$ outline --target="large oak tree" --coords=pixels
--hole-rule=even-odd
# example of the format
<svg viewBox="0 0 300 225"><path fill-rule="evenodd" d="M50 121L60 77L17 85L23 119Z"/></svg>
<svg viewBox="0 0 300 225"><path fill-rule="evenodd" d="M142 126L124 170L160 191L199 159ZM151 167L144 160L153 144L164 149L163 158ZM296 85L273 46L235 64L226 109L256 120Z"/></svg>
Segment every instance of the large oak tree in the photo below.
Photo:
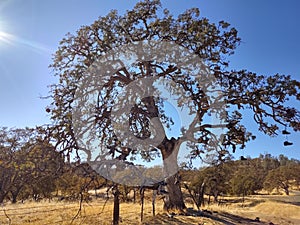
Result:
<svg viewBox="0 0 300 225"><path fill-rule="evenodd" d="M83 26L74 34L68 33L61 41L53 59L52 68L59 79L58 83L51 85L51 96L54 100L47 110L51 115L54 122L52 129L52 135L56 140L58 146L67 153L81 149L77 142L72 122L76 91L86 72L97 59L115 48L131 43L152 40L174 43L199 57L207 66L221 88L227 111L222 110L222 124L210 124L206 118L216 109L210 105L204 89L199 82L173 62L157 63L153 60L137 62L132 70L124 67L118 70L103 82L99 95L99 100L95 106L97 110L94 121L97 127L98 137L103 146L107 147L112 158L116 158L124 161L139 154L144 158L150 160L159 154L165 159L173 153L175 162L180 147L184 141L188 143L191 158L201 157L209 151L217 153L213 161L224 160L229 151L235 151L237 147L244 148L246 142L254 138L246 129L242 122L245 113L253 115L253 122L257 124L259 130L267 135L275 136L281 127L290 126L296 131L300 131L300 114L297 109L286 104L289 97L300 99L299 87L300 83L289 76L277 74L270 76L260 75L244 70L230 70L228 58L240 43L237 30L224 21L215 24L204 18L199 16L199 9L195 8L187 10L176 17L170 14L167 9L162 10L160 0L147 0L139 3L131 10L127 11L124 15L119 15L114 9L106 16L101 16L92 24L88 26ZM184 105L178 96L178 107L186 107L189 115L194 117L188 126L182 129L180 136L166 137L153 151L147 152L132 148L125 148L114 132L111 117L111 113L116 103L116 95L130 83L139 79L156 76L174 82L191 101ZM131 109L129 121L130 130L137 138L144 139L151 137L150 120L155 117L159 117L164 128L171 127L174 114L168 112L160 99L150 96L143 99ZM165 208L183 210L185 207L177 174L166 179L168 196L165 202ZM220 143L212 147L210 142L215 136L212 128L226 126L225 132Z"/></svg>

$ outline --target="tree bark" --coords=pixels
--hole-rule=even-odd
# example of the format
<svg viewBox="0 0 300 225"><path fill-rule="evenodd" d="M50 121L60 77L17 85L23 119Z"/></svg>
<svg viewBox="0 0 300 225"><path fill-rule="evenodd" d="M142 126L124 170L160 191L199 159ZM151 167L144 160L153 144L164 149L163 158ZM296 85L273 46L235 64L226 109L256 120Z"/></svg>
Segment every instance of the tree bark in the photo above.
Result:
<svg viewBox="0 0 300 225"><path fill-rule="evenodd" d="M11 203L13 204L17 203L17 194L13 193L12 194L12 198Z"/></svg>
<svg viewBox="0 0 300 225"><path fill-rule="evenodd" d="M177 183L176 184L177 174L166 179L167 183L167 189L168 193L165 199L164 206L164 210L168 211L174 211L178 212L183 213L186 207L184 203L183 196L180 185L181 184Z"/></svg>
<svg viewBox="0 0 300 225"><path fill-rule="evenodd" d="M152 211L154 217L155 215L155 202L157 194L157 190L153 190L152 201Z"/></svg>
<svg viewBox="0 0 300 225"><path fill-rule="evenodd" d="M204 197L205 189L206 185L205 181L204 181L201 186L202 187L199 187L198 203L200 207L203 206L203 207L205 206Z"/></svg>
<svg viewBox="0 0 300 225"><path fill-rule="evenodd" d="M178 168L177 159L180 143L178 139L172 138L169 141L166 137L159 147L161 150L164 162L164 172L166 177L166 186L168 194L166 195L163 208L168 212L173 211L183 213L186 208L184 202L180 184L180 177L178 172Z"/></svg>
<svg viewBox="0 0 300 225"><path fill-rule="evenodd" d="M17 198L23 186L20 186L16 187L17 188L11 190L10 192L12 197L12 201L11 201L14 205L17 201Z"/></svg>
<svg viewBox="0 0 300 225"><path fill-rule="evenodd" d="M286 195L289 195L289 186L285 184L283 187L284 191Z"/></svg>
<svg viewBox="0 0 300 225"><path fill-rule="evenodd" d="M213 194L215 204L216 203L220 202L219 201L218 198L219 194L218 191L214 191Z"/></svg>
<svg viewBox="0 0 300 225"><path fill-rule="evenodd" d="M0 193L0 203L1 205L4 201L6 195Z"/></svg>
<svg viewBox="0 0 300 225"><path fill-rule="evenodd" d="M199 193L194 192L194 195L193 193L187 185L188 184L184 184L185 187L188 191L193 201L196 205L197 209L200 210L200 206L199 201L198 202L196 198L198 194Z"/></svg>
<svg viewBox="0 0 300 225"><path fill-rule="evenodd" d="M141 223L143 220L144 206L144 194L145 190L143 187L140 191L141 203L141 213L140 217L141 219Z"/></svg>

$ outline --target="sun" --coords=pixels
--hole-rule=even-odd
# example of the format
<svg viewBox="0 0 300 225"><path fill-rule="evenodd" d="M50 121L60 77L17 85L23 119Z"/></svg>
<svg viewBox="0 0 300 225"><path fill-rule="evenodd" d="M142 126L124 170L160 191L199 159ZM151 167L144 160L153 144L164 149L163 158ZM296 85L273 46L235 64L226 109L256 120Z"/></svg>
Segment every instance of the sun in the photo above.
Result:
<svg viewBox="0 0 300 225"><path fill-rule="evenodd" d="M11 44L12 40L13 40L14 36L5 31L6 29L5 30L6 26L6 25L0 18L0 44L4 43L9 44Z"/></svg>
<svg viewBox="0 0 300 225"><path fill-rule="evenodd" d="M6 33L0 30L0 40L1 42L4 38L5 40ZM0 27L0 29L1 29L1 28Z"/></svg>
<svg viewBox="0 0 300 225"><path fill-rule="evenodd" d="M41 43L37 42L33 40L24 38L17 35L11 34L13 33L7 32L10 30L8 24L1 21L1 17L0 19L0 47L2 47L4 45L8 46L21 47L25 47L30 49L38 53L44 54L44 53L48 54L52 54L54 51L54 50L47 46Z"/></svg>
<svg viewBox="0 0 300 225"><path fill-rule="evenodd" d="M0 30L0 44L3 43L11 44L12 38L13 40L13 35L12 35Z"/></svg>

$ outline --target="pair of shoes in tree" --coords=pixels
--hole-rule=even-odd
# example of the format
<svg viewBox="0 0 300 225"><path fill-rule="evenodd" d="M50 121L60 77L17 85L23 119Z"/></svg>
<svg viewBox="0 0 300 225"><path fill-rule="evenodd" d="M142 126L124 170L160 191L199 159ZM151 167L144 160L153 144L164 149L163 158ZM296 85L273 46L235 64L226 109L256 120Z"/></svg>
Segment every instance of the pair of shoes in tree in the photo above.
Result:
<svg viewBox="0 0 300 225"><path fill-rule="evenodd" d="M284 141L284 146L289 146L293 145L293 143L288 141L287 136L286 137L286 141ZM283 135L287 135L292 134L286 130L286 127L282 132Z"/></svg>

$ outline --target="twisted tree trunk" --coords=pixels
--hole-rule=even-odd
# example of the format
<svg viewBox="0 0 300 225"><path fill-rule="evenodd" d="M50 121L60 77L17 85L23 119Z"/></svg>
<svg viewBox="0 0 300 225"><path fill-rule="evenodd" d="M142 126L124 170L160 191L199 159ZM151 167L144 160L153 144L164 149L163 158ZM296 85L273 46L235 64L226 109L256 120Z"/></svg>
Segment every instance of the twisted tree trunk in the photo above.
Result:
<svg viewBox="0 0 300 225"><path fill-rule="evenodd" d="M183 213L186 207L184 203L183 196L181 189L180 182L180 177L178 171L178 167L177 160L180 144L179 140L174 138L168 139L166 137L159 147L161 150L164 162L164 172L166 177L166 186L168 194L166 195L164 203L164 210L169 211L167 212L173 211Z"/></svg>

